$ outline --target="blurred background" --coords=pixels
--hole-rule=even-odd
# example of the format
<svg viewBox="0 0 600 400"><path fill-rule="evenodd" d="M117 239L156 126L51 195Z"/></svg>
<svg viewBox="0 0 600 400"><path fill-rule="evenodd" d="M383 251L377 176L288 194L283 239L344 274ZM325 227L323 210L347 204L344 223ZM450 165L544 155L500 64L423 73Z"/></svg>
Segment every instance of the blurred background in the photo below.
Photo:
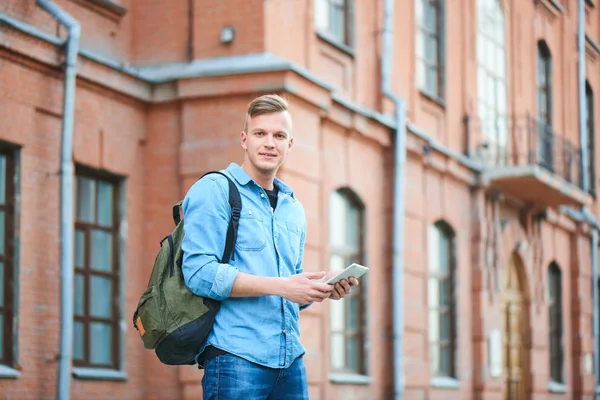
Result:
<svg viewBox="0 0 600 400"><path fill-rule="evenodd" d="M0 399L200 399L202 370L162 365L152 351L144 349L131 317L146 286L161 239L173 228L171 208L203 173L243 161L239 138L248 102L260 94L279 93L289 100L294 121L295 146L279 173L305 207L308 227L304 270L327 270L358 262L371 268L349 298L316 304L301 314L301 330L311 399L596 399L599 388L598 206L595 125L600 87L599 0L0 0Z"/></svg>

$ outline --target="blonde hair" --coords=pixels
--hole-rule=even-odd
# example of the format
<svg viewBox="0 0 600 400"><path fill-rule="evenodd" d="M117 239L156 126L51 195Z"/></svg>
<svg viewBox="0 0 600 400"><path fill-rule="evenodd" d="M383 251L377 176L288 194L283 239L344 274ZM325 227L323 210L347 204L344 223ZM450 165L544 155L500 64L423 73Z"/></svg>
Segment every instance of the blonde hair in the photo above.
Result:
<svg viewBox="0 0 600 400"><path fill-rule="evenodd" d="M289 111L288 103L287 100L276 94L268 94L256 98L249 103L245 119L244 130L247 134L248 123L248 119L258 115Z"/></svg>

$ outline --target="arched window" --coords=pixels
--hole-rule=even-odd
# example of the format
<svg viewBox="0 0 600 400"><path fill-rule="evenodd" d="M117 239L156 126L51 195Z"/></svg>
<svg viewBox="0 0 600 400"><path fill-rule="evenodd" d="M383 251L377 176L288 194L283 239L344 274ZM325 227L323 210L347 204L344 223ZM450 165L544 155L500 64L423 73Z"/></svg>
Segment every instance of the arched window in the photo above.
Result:
<svg viewBox="0 0 600 400"><path fill-rule="evenodd" d="M416 21L417 25L416 40L417 70L417 81L420 90L433 97L439 99L444 99L444 57L445 53L444 32L444 21L445 15L444 0L416 0Z"/></svg>
<svg viewBox="0 0 600 400"><path fill-rule="evenodd" d="M457 348L456 333L457 312L456 307L456 267L455 234L451 227L446 222L438 222L429 227L428 238L428 303L429 317L428 322L430 361L431 371L433 376L456 378L456 352Z"/></svg>
<svg viewBox="0 0 600 400"><path fill-rule="evenodd" d="M551 54L547 44L543 41L538 41L538 113L539 135L540 164L550 170L553 170L553 144L554 138L552 126L552 69Z"/></svg>
<svg viewBox="0 0 600 400"><path fill-rule="evenodd" d="M564 383L563 364L564 356L562 338L563 340L562 296L562 286L561 271L558 265L554 262L549 265L548 272L549 298L549 316L550 348L550 376L553 382Z"/></svg>
<svg viewBox="0 0 600 400"><path fill-rule="evenodd" d="M342 372L349 372L359 374L367 374L367 356L365 348L366 338L365 320L366 300L366 276L362 276L361 285L353 288L350 294L344 299L329 302L330 306L330 357L332 370ZM364 208L361 202L353 192L346 190L339 190L330 193L329 216L330 268L336 270L345 268L352 263L365 264L363 247L364 237Z"/></svg>
<svg viewBox="0 0 600 400"><path fill-rule="evenodd" d="M505 20L504 11L497 0L477 0L477 49L478 71L477 77L478 81L478 114L484 129L485 138L494 154L505 151L508 139L507 116L506 48Z"/></svg>

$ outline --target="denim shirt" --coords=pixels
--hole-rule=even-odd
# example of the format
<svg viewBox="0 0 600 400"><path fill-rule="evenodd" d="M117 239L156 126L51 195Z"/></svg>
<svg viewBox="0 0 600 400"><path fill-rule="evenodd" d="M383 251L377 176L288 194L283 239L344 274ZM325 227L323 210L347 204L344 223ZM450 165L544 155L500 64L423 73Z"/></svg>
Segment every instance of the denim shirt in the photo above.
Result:
<svg viewBox="0 0 600 400"><path fill-rule="evenodd" d="M271 207L267 193L239 166L232 162L225 171L237 185L242 199L242 207L234 258L227 263L218 263L225 246L227 230L231 211L228 202L228 183L224 177L217 174L211 174L194 183L183 200L184 227L182 271L186 284L195 294L221 301L221 306L206 343L252 362L273 368L287 368L298 357L304 354L305 350L300 341L299 322L299 304L277 296L247 297L229 298L238 271L259 276L286 277L303 272L302 265L306 231L305 213L302 204L294 198L292 189L276 178L275 183L279 189L278 202L274 212Z"/></svg>

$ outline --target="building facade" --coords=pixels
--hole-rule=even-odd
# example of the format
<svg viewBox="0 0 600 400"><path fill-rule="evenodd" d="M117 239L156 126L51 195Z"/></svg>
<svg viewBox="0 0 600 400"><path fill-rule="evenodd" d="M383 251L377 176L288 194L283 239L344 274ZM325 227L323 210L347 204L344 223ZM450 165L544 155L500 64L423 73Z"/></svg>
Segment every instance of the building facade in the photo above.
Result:
<svg viewBox="0 0 600 400"><path fill-rule="evenodd" d="M309 271L327 270L359 261L371 269L350 298L316 304L301 313L301 328L311 399L592 399L595 388L594 300L599 283L594 280L594 216L598 216L595 124L600 86L598 0L585 0L583 35L579 35L578 0L267 0L176 0L147 2L128 0L4 0L0 10L0 399L56 398L60 355L61 279L61 216L67 204L72 209L74 254L72 398L184 399L201 398L201 371L194 367L167 367L143 346L130 318L147 283L159 242L172 227L171 207L203 173L243 160L239 137L248 101L263 93L280 93L290 100L294 122L295 145L280 173L305 206L308 228L304 266ZM69 32L42 4L52 2L80 24L72 120L64 101ZM61 147L65 120L73 122L72 161L75 187L71 203L61 197Z"/></svg>

